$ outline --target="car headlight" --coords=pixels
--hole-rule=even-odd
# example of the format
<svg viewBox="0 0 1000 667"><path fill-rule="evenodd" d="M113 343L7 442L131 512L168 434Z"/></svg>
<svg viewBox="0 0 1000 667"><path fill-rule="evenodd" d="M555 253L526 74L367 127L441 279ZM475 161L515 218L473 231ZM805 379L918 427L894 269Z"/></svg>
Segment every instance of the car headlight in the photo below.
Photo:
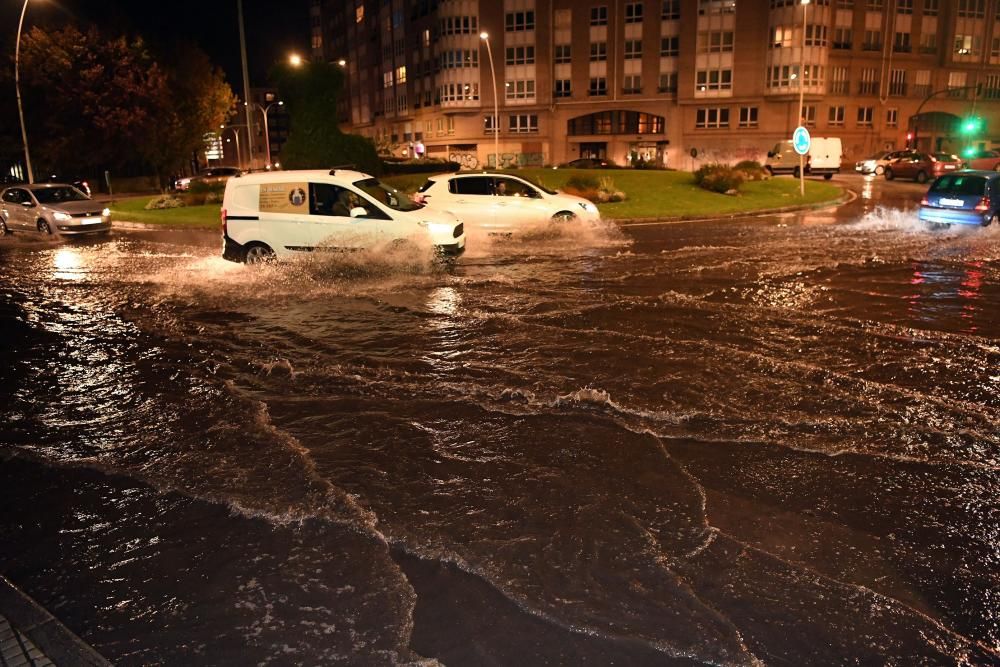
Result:
<svg viewBox="0 0 1000 667"><path fill-rule="evenodd" d="M578 205L585 211L589 213L597 212L597 208L594 204L587 202L578 202Z"/></svg>
<svg viewBox="0 0 1000 667"><path fill-rule="evenodd" d="M102 217L108 217L112 214L109 208L104 208L101 213Z"/></svg>
<svg viewBox="0 0 1000 667"><path fill-rule="evenodd" d="M53 216L54 220L61 222L67 222L72 220L72 216L66 213L60 212L54 212Z"/></svg>
<svg viewBox="0 0 1000 667"><path fill-rule="evenodd" d="M869 160L864 162L864 166L867 168L871 168L872 169L876 167L876 161L872 160Z"/></svg>

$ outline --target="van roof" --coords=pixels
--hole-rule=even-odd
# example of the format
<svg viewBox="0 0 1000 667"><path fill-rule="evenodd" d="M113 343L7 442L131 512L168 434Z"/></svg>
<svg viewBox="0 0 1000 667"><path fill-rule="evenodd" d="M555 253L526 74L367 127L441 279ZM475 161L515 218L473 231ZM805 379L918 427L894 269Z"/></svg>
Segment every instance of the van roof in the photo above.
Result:
<svg viewBox="0 0 1000 667"><path fill-rule="evenodd" d="M253 183L276 183L301 180L317 181L321 182L346 181L351 183L372 177L368 174L350 169L318 169L314 170L287 170L249 173L239 177L237 182L242 184Z"/></svg>

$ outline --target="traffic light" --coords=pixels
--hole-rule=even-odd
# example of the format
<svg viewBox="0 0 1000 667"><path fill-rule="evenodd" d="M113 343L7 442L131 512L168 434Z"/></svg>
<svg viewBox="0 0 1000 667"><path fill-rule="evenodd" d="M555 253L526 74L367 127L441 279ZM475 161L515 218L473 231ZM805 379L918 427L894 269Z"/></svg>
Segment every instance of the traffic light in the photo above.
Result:
<svg viewBox="0 0 1000 667"><path fill-rule="evenodd" d="M974 116L968 117L962 122L961 129L962 134L969 135L975 135L980 133L983 129L984 123L982 118Z"/></svg>

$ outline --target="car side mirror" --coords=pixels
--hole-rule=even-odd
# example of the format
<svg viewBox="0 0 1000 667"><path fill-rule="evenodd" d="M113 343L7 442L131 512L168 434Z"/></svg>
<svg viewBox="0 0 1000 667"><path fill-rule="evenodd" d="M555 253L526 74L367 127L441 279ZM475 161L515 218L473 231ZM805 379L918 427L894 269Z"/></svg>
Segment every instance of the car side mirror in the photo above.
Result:
<svg viewBox="0 0 1000 667"><path fill-rule="evenodd" d="M350 217L355 218L362 217L367 215L367 210L362 207L353 207L349 213Z"/></svg>

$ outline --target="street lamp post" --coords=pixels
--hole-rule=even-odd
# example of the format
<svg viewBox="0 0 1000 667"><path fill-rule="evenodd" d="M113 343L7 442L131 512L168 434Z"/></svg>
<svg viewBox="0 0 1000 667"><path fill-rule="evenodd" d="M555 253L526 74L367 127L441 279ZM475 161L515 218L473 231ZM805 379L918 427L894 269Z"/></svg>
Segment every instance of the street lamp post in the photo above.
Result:
<svg viewBox="0 0 1000 667"><path fill-rule="evenodd" d="M805 120L803 112L804 98L804 90L806 79L804 71L805 65L806 38L807 26L807 9L811 0L800 0L803 7L803 28L800 59L799 82L800 95L799 96L799 108L800 124L804 126ZM800 167L799 171L800 185L800 196L804 198L804 154L800 154Z"/></svg>
<svg viewBox="0 0 1000 667"><path fill-rule="evenodd" d="M33 171L30 156L22 103L20 87L19 68L19 55L22 29L29 0L25 0L23 5L17 32L15 51L15 80L16 96L20 122L25 159L28 179L29 184L34 183Z"/></svg>
<svg viewBox="0 0 1000 667"><path fill-rule="evenodd" d="M494 98L494 109L493 122L494 144L495 168L500 169L499 158L499 129L500 125L498 109L499 91L497 87L494 64L488 32L483 32L479 34L481 39L486 44L490 66Z"/></svg>
<svg viewBox="0 0 1000 667"><path fill-rule="evenodd" d="M246 122L248 135L249 165L250 169L253 169L255 159L252 132L251 111L250 107L251 101L251 92L249 80L246 46L246 39L245 32L242 0L237 0L242 71L244 90L244 102Z"/></svg>
<svg viewBox="0 0 1000 667"><path fill-rule="evenodd" d="M269 136L268 113L271 107L284 105L284 101L278 101L270 103L265 108L259 104L255 103L255 106L262 112L264 124L264 137L266 148L267 165L269 169L271 165L271 145Z"/></svg>
<svg viewBox="0 0 1000 667"><path fill-rule="evenodd" d="M237 169L242 169L242 161L240 149L239 134L239 128L245 126L241 125L233 125L229 126L221 126L220 136L224 136L226 130L233 130L235 141L237 165Z"/></svg>

